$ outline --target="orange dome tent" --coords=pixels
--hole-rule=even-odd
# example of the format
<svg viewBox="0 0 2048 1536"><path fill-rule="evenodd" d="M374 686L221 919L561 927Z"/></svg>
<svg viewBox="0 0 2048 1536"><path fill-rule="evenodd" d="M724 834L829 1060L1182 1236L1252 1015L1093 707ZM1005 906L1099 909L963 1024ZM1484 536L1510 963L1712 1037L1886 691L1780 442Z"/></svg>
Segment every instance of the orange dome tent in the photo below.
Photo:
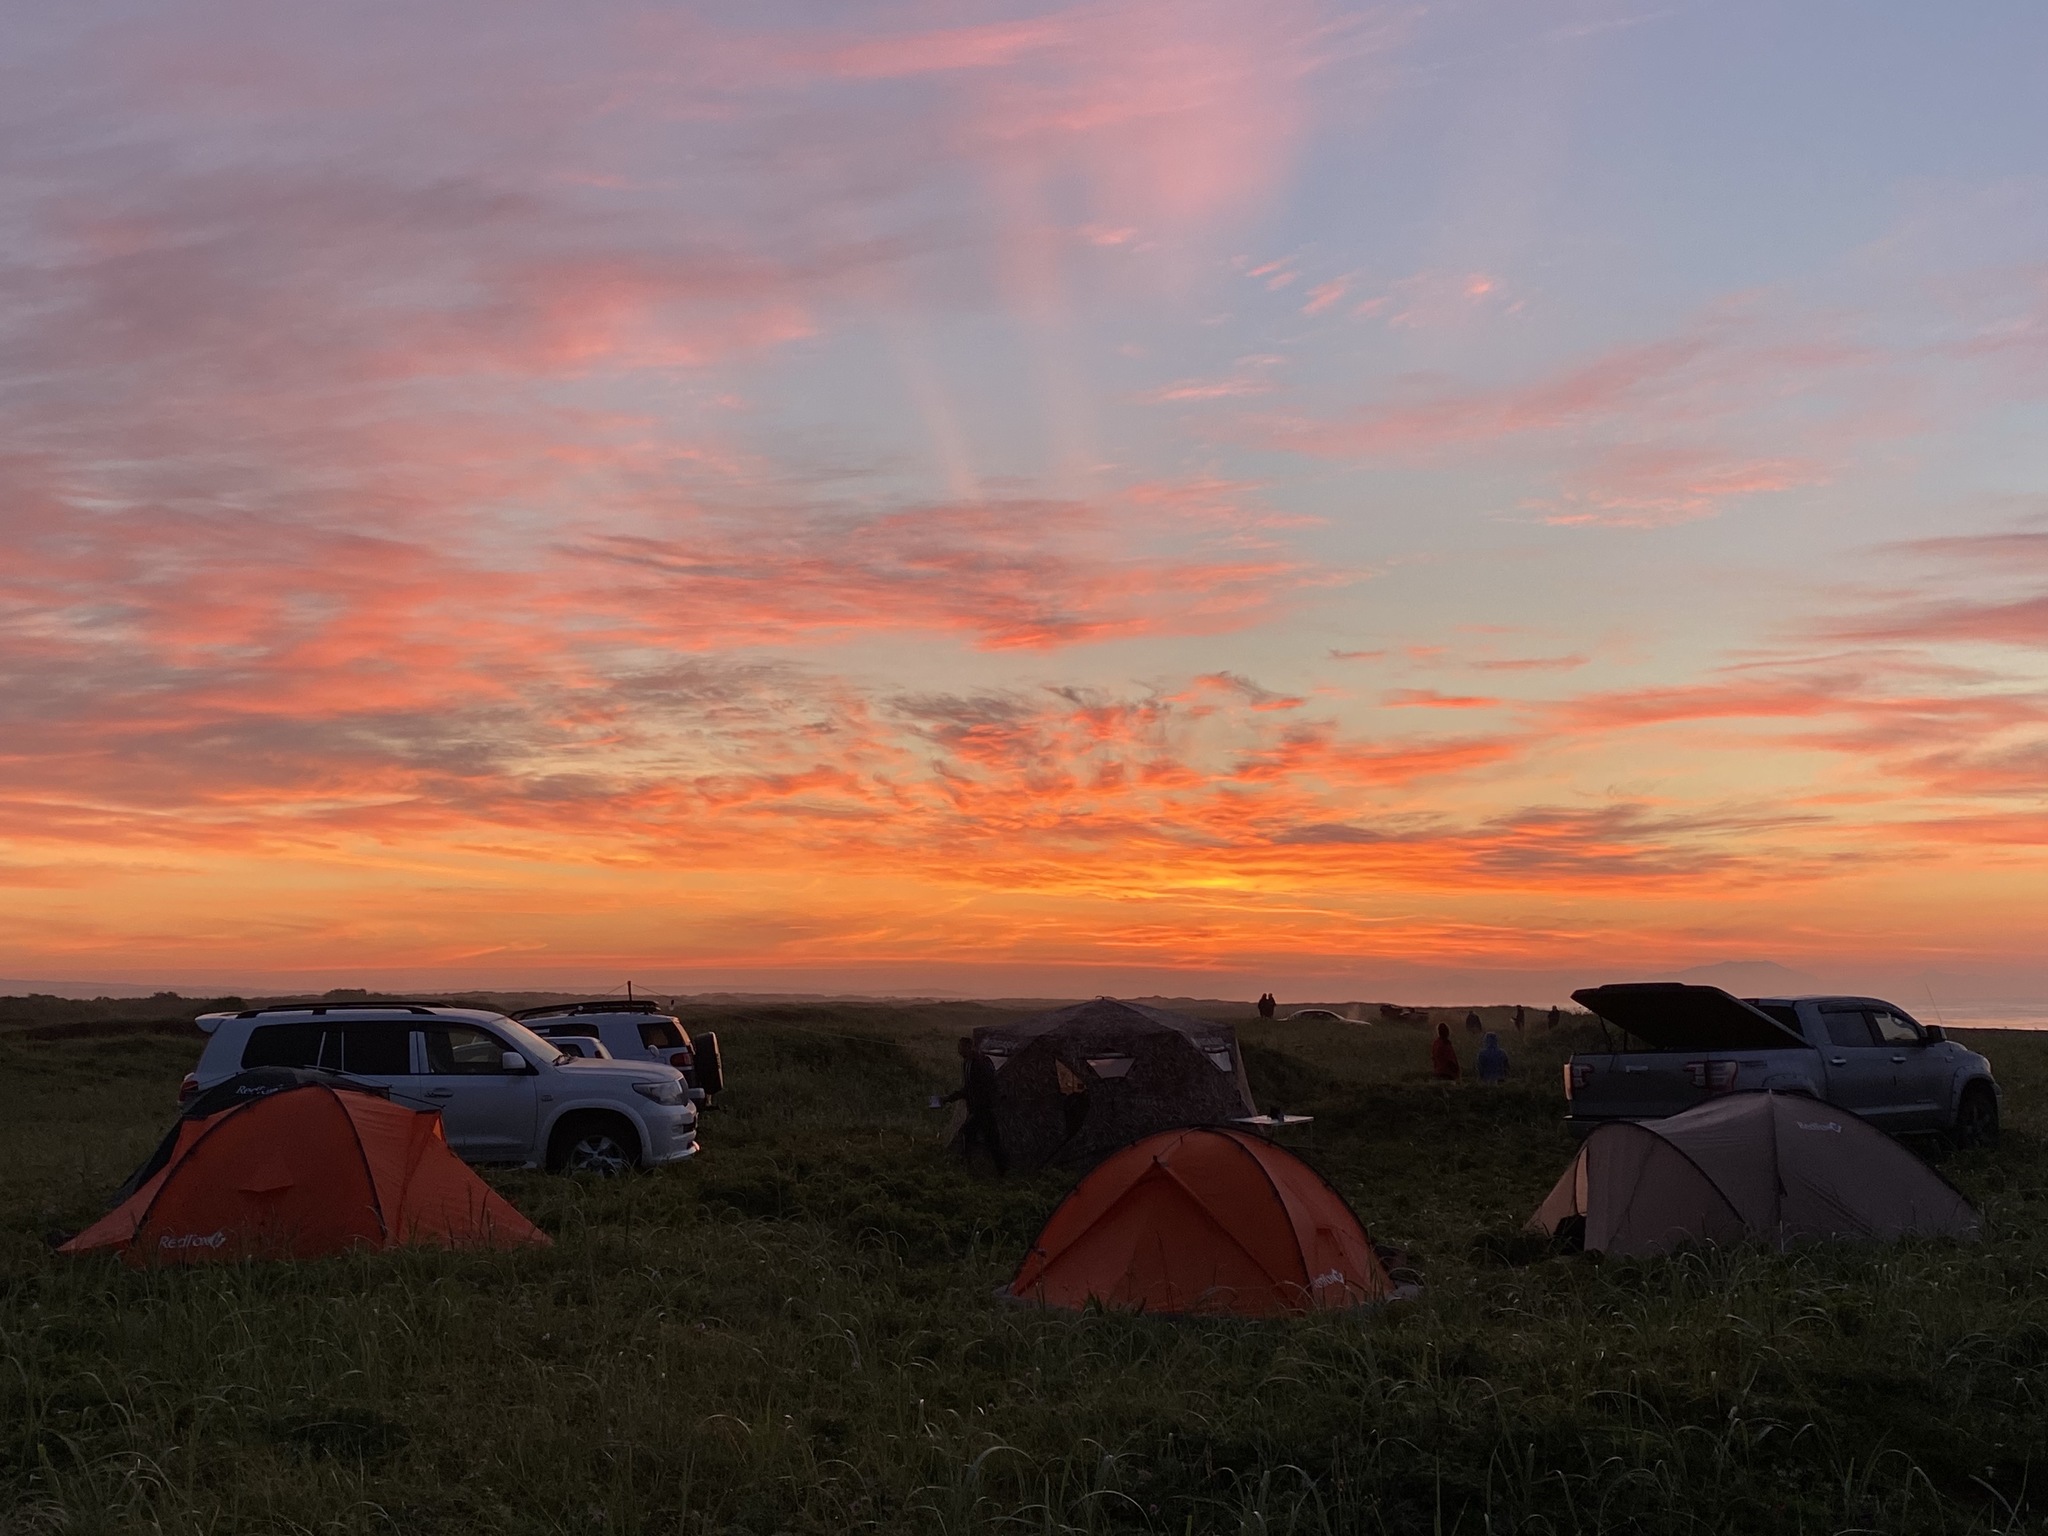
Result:
<svg viewBox="0 0 2048 1536"><path fill-rule="evenodd" d="M230 1080L193 1104L157 1153L130 1181L114 1210L61 1247L68 1254L114 1249L129 1263L196 1263L258 1258L311 1259L359 1247L383 1249L410 1243L446 1247L507 1247L551 1241L453 1154L446 1144L438 1112L411 1110L355 1083L310 1071L264 1068Z"/></svg>
<svg viewBox="0 0 2048 1536"><path fill-rule="evenodd" d="M1298 1157L1261 1139L1233 1129L1191 1128L1155 1134L1114 1153L1080 1181L1052 1216L1006 1292L1015 1299L1078 1309L1092 1300L1105 1306L1168 1313L1219 1313L1260 1316L1343 1309L1391 1298L1396 1289L1358 1218L1331 1186Z"/></svg>

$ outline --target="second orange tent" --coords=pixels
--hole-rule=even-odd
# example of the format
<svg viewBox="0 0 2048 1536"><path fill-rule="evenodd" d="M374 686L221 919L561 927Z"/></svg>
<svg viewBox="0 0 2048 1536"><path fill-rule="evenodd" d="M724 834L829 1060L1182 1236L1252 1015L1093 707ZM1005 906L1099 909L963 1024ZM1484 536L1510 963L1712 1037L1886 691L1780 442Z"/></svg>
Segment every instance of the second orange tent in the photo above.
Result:
<svg viewBox="0 0 2048 1536"><path fill-rule="evenodd" d="M1053 1214L1007 1291L1016 1299L1076 1309L1090 1304L1167 1313L1219 1313L1260 1316L1343 1309L1392 1298L1396 1289L1360 1221L1333 1188L1302 1160L1264 1140L1235 1130L1198 1128L1161 1132L1114 1153L1080 1181Z"/></svg>

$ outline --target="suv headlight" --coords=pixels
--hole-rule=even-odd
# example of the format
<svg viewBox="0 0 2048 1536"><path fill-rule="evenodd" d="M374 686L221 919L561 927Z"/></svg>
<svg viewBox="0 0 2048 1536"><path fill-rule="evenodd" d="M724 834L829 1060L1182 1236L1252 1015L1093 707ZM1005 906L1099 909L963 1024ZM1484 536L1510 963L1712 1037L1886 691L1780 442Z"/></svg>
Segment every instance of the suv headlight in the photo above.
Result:
<svg viewBox="0 0 2048 1536"><path fill-rule="evenodd" d="M635 1091L655 1103L667 1106L679 1106L688 1102L687 1088L679 1081L636 1081L631 1085Z"/></svg>

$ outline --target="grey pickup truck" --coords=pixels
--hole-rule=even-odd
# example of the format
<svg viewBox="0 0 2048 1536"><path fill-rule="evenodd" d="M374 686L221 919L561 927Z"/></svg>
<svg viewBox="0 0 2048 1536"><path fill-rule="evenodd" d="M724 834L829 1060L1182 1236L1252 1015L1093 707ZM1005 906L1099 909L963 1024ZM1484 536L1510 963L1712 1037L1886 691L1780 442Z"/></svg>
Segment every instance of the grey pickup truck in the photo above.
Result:
<svg viewBox="0 0 2048 1536"><path fill-rule="evenodd" d="M1662 1118L1728 1092L1760 1089L1802 1093L1848 1110L1891 1132L1940 1132L1962 1145L1989 1144L1998 1133L2000 1096L1988 1059L1947 1038L1942 1028L1923 1026L1897 1006L1874 998L1839 996L1739 999L1714 986L1634 982L1578 990L1574 999L1628 1039L1609 1052L1575 1054L1563 1068L1568 1124L1581 1134L1606 1121Z"/></svg>

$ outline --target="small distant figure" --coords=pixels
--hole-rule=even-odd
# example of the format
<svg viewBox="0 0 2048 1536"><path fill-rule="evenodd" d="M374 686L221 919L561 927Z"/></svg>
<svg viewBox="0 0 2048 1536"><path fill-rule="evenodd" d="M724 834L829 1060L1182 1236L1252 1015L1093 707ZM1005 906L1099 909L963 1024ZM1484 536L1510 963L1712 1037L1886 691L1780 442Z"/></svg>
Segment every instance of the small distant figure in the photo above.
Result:
<svg viewBox="0 0 2048 1536"><path fill-rule="evenodd" d="M1450 1029L1448 1023L1439 1023L1430 1050L1431 1071L1434 1078L1449 1081L1459 1080L1462 1075L1461 1065L1450 1035Z"/></svg>
<svg viewBox="0 0 2048 1536"><path fill-rule="evenodd" d="M961 1132L961 1151L963 1160L971 1160L977 1144L985 1148L999 1176L1007 1175L1007 1158L1002 1146L995 1112L998 1092L994 1062L985 1054L975 1051L971 1037L960 1036L957 1043L962 1069L962 1087L954 1093L947 1095L941 1102L965 1101L967 1118Z"/></svg>
<svg viewBox="0 0 2048 1536"><path fill-rule="evenodd" d="M1269 1020L1275 1017L1277 1010L1277 1001L1271 993L1263 993L1258 1001L1257 1010L1261 1018Z"/></svg>
<svg viewBox="0 0 2048 1536"><path fill-rule="evenodd" d="M1465 1027L1468 1032L1476 1034L1481 1033L1483 1029L1483 1025L1477 1011L1468 1011L1465 1020Z"/></svg>
<svg viewBox="0 0 2048 1536"><path fill-rule="evenodd" d="M1478 1054L1476 1064L1478 1080L1483 1083L1503 1083L1509 1074L1509 1057L1500 1044L1498 1034L1489 1032L1485 1035L1484 1042Z"/></svg>
<svg viewBox="0 0 2048 1536"><path fill-rule="evenodd" d="M1514 1010L1512 1021L1513 1027L1519 1036L1525 1030L1526 1014L1526 1006L1517 1004Z"/></svg>
<svg viewBox="0 0 2048 1536"><path fill-rule="evenodd" d="M1561 1021L1561 1011L1559 1007L1553 1004L1549 1010L1547 1028L1553 1031L1558 1028Z"/></svg>

